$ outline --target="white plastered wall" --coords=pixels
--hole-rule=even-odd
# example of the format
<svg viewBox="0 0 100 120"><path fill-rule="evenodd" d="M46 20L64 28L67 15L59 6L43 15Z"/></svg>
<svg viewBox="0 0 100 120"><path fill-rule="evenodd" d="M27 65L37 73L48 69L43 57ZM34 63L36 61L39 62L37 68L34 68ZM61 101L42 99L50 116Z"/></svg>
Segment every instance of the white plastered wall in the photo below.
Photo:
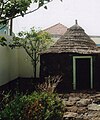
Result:
<svg viewBox="0 0 100 120"><path fill-rule="evenodd" d="M9 64L10 60L9 53L9 49L6 47L4 47L0 46L0 85L2 85L10 81L10 75L9 77L10 71L10 65Z"/></svg>
<svg viewBox="0 0 100 120"><path fill-rule="evenodd" d="M18 58L18 49L10 49L10 56L9 54L10 60L10 64L9 62L10 66L9 68L10 70L10 80L14 80L14 79L18 78L19 74L18 67L19 67Z"/></svg>
<svg viewBox="0 0 100 120"><path fill-rule="evenodd" d="M23 48L19 48L18 53L19 69L18 67L19 73L19 77L32 77L33 76L32 73L32 69L31 60Z"/></svg>
<svg viewBox="0 0 100 120"><path fill-rule="evenodd" d="M19 76L22 77L33 77L34 76L33 73L33 68L30 57L28 55L24 49L23 48L19 48L18 53L19 69ZM37 77L39 77L39 66L40 66L38 63L37 68Z"/></svg>
<svg viewBox="0 0 100 120"><path fill-rule="evenodd" d="M0 86L1 86L19 77L24 77L28 78L33 77L33 68L32 66L30 57L28 56L24 49L21 48L11 49L7 47L4 47L0 46ZM39 77L39 66L40 66L38 63L37 70L37 77Z"/></svg>
<svg viewBox="0 0 100 120"><path fill-rule="evenodd" d="M7 47L4 47L0 46L0 86L7 83L12 80L17 78L18 76L18 56L16 48L15 50L11 50Z"/></svg>

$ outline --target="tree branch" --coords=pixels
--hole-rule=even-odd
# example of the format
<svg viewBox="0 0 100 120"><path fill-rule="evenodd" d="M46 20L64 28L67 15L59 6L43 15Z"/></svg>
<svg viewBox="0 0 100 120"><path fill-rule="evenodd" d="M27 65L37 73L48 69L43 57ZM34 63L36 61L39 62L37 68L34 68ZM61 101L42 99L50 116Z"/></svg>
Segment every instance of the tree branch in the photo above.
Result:
<svg viewBox="0 0 100 120"><path fill-rule="evenodd" d="M18 15L7 18L4 20L0 21L0 23L11 20L11 19L16 18L22 16L21 14L18 14ZM23 16L34 12L38 10L38 9L42 7L42 6L38 6L37 8L31 11L27 12L24 14L23 13ZM47 3L44 3L43 7L45 5L49 2L45 2ZM48 1L50 2L49 3L53 1L54 0Z"/></svg>

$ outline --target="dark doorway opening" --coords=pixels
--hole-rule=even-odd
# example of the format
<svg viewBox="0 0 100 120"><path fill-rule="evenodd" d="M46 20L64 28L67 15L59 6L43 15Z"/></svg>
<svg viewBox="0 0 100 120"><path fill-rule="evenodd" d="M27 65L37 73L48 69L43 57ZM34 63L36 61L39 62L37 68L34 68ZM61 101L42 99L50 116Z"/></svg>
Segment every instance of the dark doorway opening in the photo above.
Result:
<svg viewBox="0 0 100 120"><path fill-rule="evenodd" d="M80 58L82 59L78 58L76 60L76 89L79 90L86 90L91 89L91 69L90 58Z"/></svg>

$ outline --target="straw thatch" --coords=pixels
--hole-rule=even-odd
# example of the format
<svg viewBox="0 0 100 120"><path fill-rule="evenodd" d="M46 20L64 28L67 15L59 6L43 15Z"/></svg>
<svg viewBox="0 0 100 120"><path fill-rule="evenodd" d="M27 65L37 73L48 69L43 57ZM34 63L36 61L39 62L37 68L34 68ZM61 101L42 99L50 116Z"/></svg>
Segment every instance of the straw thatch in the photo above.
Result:
<svg viewBox="0 0 100 120"><path fill-rule="evenodd" d="M90 38L85 32L84 29L81 28L77 23L77 22L76 20L76 24L71 27L68 29L67 30L65 34L52 46L46 51L43 53L75 53L88 54L99 53L100 51L99 52L94 41L91 39Z"/></svg>

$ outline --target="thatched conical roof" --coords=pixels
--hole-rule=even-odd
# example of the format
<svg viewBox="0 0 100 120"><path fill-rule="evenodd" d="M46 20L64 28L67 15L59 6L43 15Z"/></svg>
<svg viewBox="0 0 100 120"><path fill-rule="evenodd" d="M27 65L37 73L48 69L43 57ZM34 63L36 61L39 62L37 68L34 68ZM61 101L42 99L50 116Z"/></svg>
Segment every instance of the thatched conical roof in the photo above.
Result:
<svg viewBox="0 0 100 120"><path fill-rule="evenodd" d="M43 53L74 53L87 54L98 53L99 51L97 49L95 42L91 39L90 38L85 32L84 29L77 24L77 22L76 20L76 24L71 27L68 29L67 30L65 34L52 46L46 51Z"/></svg>

